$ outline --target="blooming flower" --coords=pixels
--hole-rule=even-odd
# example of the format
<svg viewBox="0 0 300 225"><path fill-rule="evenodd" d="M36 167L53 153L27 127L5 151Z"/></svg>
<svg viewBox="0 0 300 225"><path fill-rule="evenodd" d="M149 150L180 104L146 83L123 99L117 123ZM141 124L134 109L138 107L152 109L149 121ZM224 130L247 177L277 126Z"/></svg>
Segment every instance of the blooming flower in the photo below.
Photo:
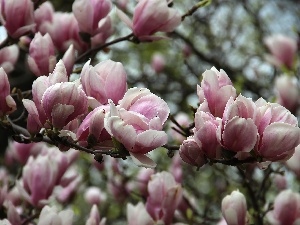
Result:
<svg viewBox="0 0 300 225"><path fill-rule="evenodd" d="M130 20L123 12L119 10L118 13L122 20L132 29L135 36L141 41L146 40L154 40L157 39L151 35L159 31L166 32L171 32L179 25L181 21L181 17L178 11L172 8L169 8L167 1L163 0L140 0L135 8L133 16L133 21Z"/></svg>

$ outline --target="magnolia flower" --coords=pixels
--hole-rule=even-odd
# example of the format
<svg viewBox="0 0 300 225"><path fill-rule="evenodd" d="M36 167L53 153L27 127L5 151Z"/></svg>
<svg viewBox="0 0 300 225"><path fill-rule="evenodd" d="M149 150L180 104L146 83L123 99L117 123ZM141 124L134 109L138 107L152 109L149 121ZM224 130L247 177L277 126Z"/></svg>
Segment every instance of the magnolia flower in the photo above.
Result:
<svg viewBox="0 0 300 225"><path fill-rule="evenodd" d="M9 114L16 110L16 104L14 100L11 96L10 93L10 86L8 78L6 73L2 67L0 69L0 118L4 116L5 115Z"/></svg>
<svg viewBox="0 0 300 225"><path fill-rule="evenodd" d="M290 69L292 68L294 64L294 60L296 56L297 48L297 41L289 37L280 34L276 35L275 35L265 38L264 41L266 45L269 49L272 55L267 55L266 58L269 62L278 67L280 67L284 66Z"/></svg>
<svg viewBox="0 0 300 225"><path fill-rule="evenodd" d="M259 135L257 143L254 150L261 157L265 160L273 161L286 160L290 158L293 154L296 148L300 143L300 128L298 127L298 123L297 118L286 109L282 106L276 103L267 103L264 99L260 99L255 102L257 109L257 113L255 119L255 123L258 129L258 133Z"/></svg>
<svg viewBox="0 0 300 225"><path fill-rule="evenodd" d="M90 65L90 60L84 66L81 73L81 81L83 89L88 96L94 99L99 103L103 105L108 103L108 99L110 99L116 104L124 95L127 89L127 81L126 83L127 76L126 72L122 64L118 62L115 62L111 60L106 60L94 66L94 67Z"/></svg>
<svg viewBox="0 0 300 225"><path fill-rule="evenodd" d="M2 0L1 4L2 4L0 12L0 20L2 24L6 29L8 33L12 38L16 38L16 39L29 32L33 31L35 27L34 20L34 11L33 2L30 0L25 0L21 1L17 0Z"/></svg>
<svg viewBox="0 0 300 225"><path fill-rule="evenodd" d="M167 1L163 0L140 0L135 8L133 16L133 22L123 12L119 10L117 11L120 18L128 25L130 29L132 29L134 34L138 39L142 41L153 40L157 40L158 37L152 36L155 33L160 31L165 32L170 32L174 30L181 22L181 17L178 11L172 8L169 8Z"/></svg>
<svg viewBox="0 0 300 225"><path fill-rule="evenodd" d="M6 73L10 73L14 68L14 66L18 58L19 54L19 48L16 46L18 45L10 45L12 46L5 47L0 50L0 67L2 67Z"/></svg>
<svg viewBox="0 0 300 225"><path fill-rule="evenodd" d="M105 123L105 127L109 134L113 136L116 140L122 144L138 165L145 166L154 167L155 165L153 161L145 155L147 153L167 143L167 134L161 130L168 116L169 112L169 108L166 102L157 96L153 94L146 88L130 88L125 94L123 98L119 101L119 105L117 106L110 100L110 112L106 114Z"/></svg>
<svg viewBox="0 0 300 225"><path fill-rule="evenodd" d="M300 197L299 193L292 192L291 190L284 190L277 195L274 202L274 209L266 214L267 218L270 224L275 225L295 225L300 223Z"/></svg>
<svg viewBox="0 0 300 225"><path fill-rule="evenodd" d="M175 211L179 204L182 198L182 188L180 184L177 184L174 178L171 173L165 172L161 172L151 176L151 179L148 184L148 196L146 204L146 208L151 217L157 221L159 220L163 221L165 225L171 225L172 221Z"/></svg>
<svg viewBox="0 0 300 225"><path fill-rule="evenodd" d="M33 39L30 44L29 49L28 64L30 69L36 76L47 75L48 75L50 71L51 73L55 67L56 63L56 59L54 45L51 38L48 33L43 36L39 33L36 33Z"/></svg>
<svg viewBox="0 0 300 225"><path fill-rule="evenodd" d="M135 206L134 206L130 203L127 204L127 224L130 225L155 225L155 222L151 217L147 211L143 203L141 202L140 202Z"/></svg>
<svg viewBox="0 0 300 225"><path fill-rule="evenodd" d="M294 77L286 75L281 75L281 76L275 78L275 85L274 87L277 98L277 102L292 112L296 111L299 105L299 96L300 92L298 80Z"/></svg>
<svg viewBox="0 0 300 225"><path fill-rule="evenodd" d="M81 32L84 32L92 35L93 36L98 33L98 24L100 20L106 17L111 9L111 1L109 0L75 0L73 4L72 9L74 15L78 23L79 28Z"/></svg>
<svg viewBox="0 0 300 225"><path fill-rule="evenodd" d="M39 225L54 225L52 224L59 225L72 225L74 212L73 211L69 209L61 211L62 212L57 212L57 209L54 207L50 207L46 205L47 206L44 206L40 214L38 223L36 224Z"/></svg>
<svg viewBox="0 0 300 225"><path fill-rule="evenodd" d="M233 191L231 194L226 196L222 201L222 213L228 225L246 225L246 224L247 218L246 220L247 209L246 200L244 196L241 192L237 191Z"/></svg>
<svg viewBox="0 0 300 225"><path fill-rule="evenodd" d="M221 69L220 72L213 66L211 70L207 70L202 74L203 78L201 84L201 86L197 85L197 94L199 98L200 102L200 109L203 111L209 112L213 115L222 118L224 110L227 103L230 98L235 99L236 95L236 91L232 84L232 83L226 72Z"/></svg>

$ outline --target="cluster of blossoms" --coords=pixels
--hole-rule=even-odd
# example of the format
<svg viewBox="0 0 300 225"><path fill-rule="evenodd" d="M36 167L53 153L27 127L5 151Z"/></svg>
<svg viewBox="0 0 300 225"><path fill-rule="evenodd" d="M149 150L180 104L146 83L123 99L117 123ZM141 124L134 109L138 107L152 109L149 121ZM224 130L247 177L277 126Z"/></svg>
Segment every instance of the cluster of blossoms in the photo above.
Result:
<svg viewBox="0 0 300 225"><path fill-rule="evenodd" d="M195 114L193 135L187 138L180 147L180 154L183 160L188 163L195 166L200 167L209 161L225 159L247 160L253 158L253 162L284 161L291 157L295 151L295 147L300 144L300 130L297 119L292 113L282 106L276 103L270 103L261 98L254 102L251 98L247 98L241 95L237 96L236 91L224 70L218 71L214 68L203 73L203 79L197 91L200 102L200 104Z"/></svg>

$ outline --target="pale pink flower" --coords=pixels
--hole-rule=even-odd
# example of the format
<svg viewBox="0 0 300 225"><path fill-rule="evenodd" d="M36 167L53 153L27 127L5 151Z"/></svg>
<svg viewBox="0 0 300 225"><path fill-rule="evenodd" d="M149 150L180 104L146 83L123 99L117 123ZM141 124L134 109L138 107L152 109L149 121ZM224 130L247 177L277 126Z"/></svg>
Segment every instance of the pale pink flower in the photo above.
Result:
<svg viewBox="0 0 300 225"><path fill-rule="evenodd" d="M72 9L74 15L78 23L79 28L81 32L84 32L89 34L93 36L98 33L98 25L99 21L107 16L111 9L111 5L112 5L110 0L75 0L73 4Z"/></svg>
<svg viewBox="0 0 300 225"><path fill-rule="evenodd" d="M16 104L14 100L11 96L10 93L10 86L8 78L6 73L2 67L0 69L0 118L4 116L5 115L9 114L16 110Z"/></svg>
<svg viewBox="0 0 300 225"><path fill-rule="evenodd" d="M280 192L276 197L274 203L274 208L272 211L268 212L266 216L268 220L271 225L295 225L300 223L300 197L299 193L292 192L290 189Z"/></svg>
<svg viewBox="0 0 300 225"><path fill-rule="evenodd" d="M76 55L75 49L72 43L65 53L62 59L63 62L66 68L67 74L69 77L71 73L72 73L74 64L75 64L75 53Z"/></svg>
<svg viewBox="0 0 300 225"><path fill-rule="evenodd" d="M5 219L4 220L0 220L0 224L3 225L12 225L9 220Z"/></svg>
<svg viewBox="0 0 300 225"><path fill-rule="evenodd" d="M26 144L20 143L13 141L14 142L10 142L8 147L6 151L6 155L9 154L13 159L22 164L26 164L27 161L30 156L36 156L41 153L42 150L44 145L46 144L42 143L32 143Z"/></svg>
<svg viewBox="0 0 300 225"><path fill-rule="evenodd" d="M275 185L278 190L283 190L287 188L287 180L285 176L280 174L275 174L273 178L274 179L273 181Z"/></svg>
<svg viewBox="0 0 300 225"><path fill-rule="evenodd" d="M111 60L106 60L94 66L94 67L90 65L90 60L84 66L81 73L81 81L83 89L88 96L96 99L99 103L103 105L108 103L108 99L110 99L116 104L124 95L127 89L127 81L126 83L127 76L126 72L122 64L118 62L115 62Z"/></svg>
<svg viewBox="0 0 300 225"><path fill-rule="evenodd" d="M142 41L157 40L158 37L152 36L154 34L159 31L164 32L170 32L174 30L181 22L181 16L177 10L169 7L167 1L163 0L140 0L136 6L134 11L133 18L132 22L122 11L118 10L118 13L122 20L132 29L134 34L138 39Z"/></svg>
<svg viewBox="0 0 300 225"><path fill-rule="evenodd" d="M212 159L221 157L220 156L220 145L217 138L217 130L219 126L220 128L221 123L220 119L217 119L213 116L210 113L201 111L199 107L197 111L195 114L195 126L193 130L194 134L194 139L197 143L201 150L206 156L207 157Z"/></svg>
<svg viewBox="0 0 300 225"><path fill-rule="evenodd" d="M109 112L109 107L108 105L104 105L96 108L88 114L78 128L76 135L78 140L82 145L86 146L89 144L93 145L100 144L101 146L106 145L102 142L107 142L111 143L111 137L105 129L104 126L104 122L105 114Z"/></svg>
<svg viewBox="0 0 300 225"><path fill-rule="evenodd" d="M73 44L75 49L81 52L87 49L88 45L81 40L79 33L79 29L78 24L73 14L69 13L56 12L53 14L53 18L52 22L46 21L43 23L43 27L42 32L45 33L49 33L55 46L58 50L59 51L64 52L68 49L71 44Z"/></svg>
<svg viewBox="0 0 300 225"><path fill-rule="evenodd" d="M87 101L87 97L81 88L78 87L75 83L69 82L62 83L58 83L51 86L47 88L42 98L42 106L48 119L53 126L57 128L62 128L66 125L71 121L82 115L84 115L87 111L88 106Z"/></svg>
<svg viewBox="0 0 300 225"><path fill-rule="evenodd" d="M289 37L285 36L281 34L278 34L265 38L264 41L266 45L270 51L272 55L267 55L266 58L269 62L278 67L280 67L284 66L290 69L293 67L295 58L296 57L297 47L297 41Z"/></svg>
<svg viewBox="0 0 300 225"><path fill-rule="evenodd" d="M25 0L21 1L17 0L2 0L0 11L0 20L2 24L6 29L8 33L11 37L16 39L25 34L31 32L33 32L35 27L34 20L34 13L33 2L30 0Z"/></svg>
<svg viewBox="0 0 300 225"><path fill-rule="evenodd" d="M106 200L106 196L105 194L100 188L96 187L92 186L94 187L89 187L86 189L84 194L84 198L87 203L91 205L100 205L102 203Z"/></svg>
<svg viewBox="0 0 300 225"><path fill-rule="evenodd" d="M18 212L15 206L9 201L6 203L7 211L7 217L11 224L13 225L17 225L22 224L22 220L21 217Z"/></svg>
<svg viewBox="0 0 300 225"><path fill-rule="evenodd" d="M300 89L298 81L295 77L287 75L281 75L281 76L275 78L275 85L274 87L277 99L276 100L279 104L283 106L292 112L296 111L299 105L299 101Z"/></svg>
<svg viewBox="0 0 300 225"><path fill-rule="evenodd" d="M57 209L54 207L50 207L46 205L47 206L44 206L40 214L38 223L36 224L39 225L72 225L73 221L74 212L73 211L69 209L58 212L57 213Z"/></svg>
<svg viewBox="0 0 300 225"><path fill-rule="evenodd" d="M222 125L218 126L217 137L222 146L228 150L235 152L250 152L254 147L257 141L258 133L258 128L254 122L254 118L256 114L256 106L252 100L241 95L240 95L234 100L231 98L227 103L224 111Z"/></svg>
<svg viewBox="0 0 300 225"><path fill-rule="evenodd" d="M121 143L130 154L135 163L139 165L152 167L155 166L153 161L145 155L143 155L167 143L167 134L163 131L161 131L166 120L169 114L169 108L166 102L157 96L153 94L146 88L130 88L125 94L123 98L119 101L119 105L116 107L111 100L110 104L111 108L105 119L105 127L109 134L111 134L117 141Z"/></svg>
<svg viewBox="0 0 300 225"><path fill-rule="evenodd" d="M258 133L259 135L257 143L254 150L255 150L256 154L263 158L265 160L273 161L286 160L290 158L293 154L296 148L300 143L300 128L298 127L298 123L297 118L286 109L282 106L276 103L267 103L264 99L260 99L255 102L257 109L257 113L255 119L255 123L258 129Z"/></svg>
<svg viewBox="0 0 300 225"><path fill-rule="evenodd" d="M49 74L49 76L41 76L36 79L33 83L32 88L32 92L33 100L23 99L22 101L26 109L29 113L27 123L27 129L30 133L34 134L39 132L42 127L49 128L49 124L46 122L48 118L47 117L44 109L42 105L42 99L47 88L55 84L62 82L67 82L68 80L67 71L61 59L56 65L55 69L54 69L53 73Z"/></svg>
<svg viewBox="0 0 300 225"><path fill-rule="evenodd" d="M176 154L172 157L172 161L171 164L169 168L169 170L172 174L174 177L176 182L181 183L183 179L183 178L182 161L180 156L179 153L174 153Z"/></svg>
<svg viewBox="0 0 300 225"><path fill-rule="evenodd" d="M147 211L143 203L141 202L140 202L135 206L134 206L130 203L127 204L127 224L130 225L154 225L156 224Z"/></svg>
<svg viewBox="0 0 300 225"><path fill-rule="evenodd" d="M98 23L97 34L92 37L91 38L91 47L93 48L104 44L109 37L113 34L114 30L112 24L112 22L110 16L108 16L104 18Z"/></svg>
<svg viewBox="0 0 300 225"><path fill-rule="evenodd" d="M23 184L17 183L20 193L23 197L27 201L34 206L39 207L43 206L51 195L58 180L59 170L57 162L53 161L54 160L49 159L48 155L40 155L35 159L31 156L27 162L23 169L22 178Z"/></svg>
<svg viewBox="0 0 300 225"><path fill-rule="evenodd" d="M151 179L148 184L148 193L149 193L146 204L146 209L153 219L158 220L162 220L166 225L170 225L173 219L174 213L180 202L182 198L182 188L180 184L177 183L171 173L166 172L162 172L152 175Z"/></svg>
<svg viewBox="0 0 300 225"><path fill-rule="evenodd" d="M105 225L106 223L106 218L102 218L100 221L100 215L98 210L97 205L93 205L91 209L90 214L86 222L86 225Z"/></svg>
<svg viewBox="0 0 300 225"><path fill-rule="evenodd" d="M1 67L6 71L4 72L9 73L14 70L14 66L18 58L19 54L19 47L18 49L17 45L10 45L12 46L5 47L0 50L0 67Z"/></svg>
<svg viewBox="0 0 300 225"><path fill-rule="evenodd" d="M30 44L29 49L28 64L30 69L36 76L47 75L54 70L57 61L56 60L54 45L51 38L48 33L43 36L38 32L39 33L36 33L33 39Z"/></svg>
<svg viewBox="0 0 300 225"><path fill-rule="evenodd" d="M197 94L199 98L200 102L200 109L203 111L209 112L213 115L222 118L224 110L227 103L230 98L235 99L236 95L236 91L232 84L232 83L226 72L221 69L220 72L213 66L211 70L207 70L202 74L203 78L201 82L201 86L197 85Z"/></svg>
<svg viewBox="0 0 300 225"><path fill-rule="evenodd" d="M237 190L238 191L234 191L229 195L223 198L222 203L222 213L228 225L246 225L247 219L246 214L247 216L247 206L245 197L242 193Z"/></svg>
<svg viewBox="0 0 300 225"><path fill-rule="evenodd" d="M179 154L182 160L187 163L193 166L195 166L199 168L203 166L203 165L207 163L207 160L205 154L195 140L193 136L189 137L185 140L183 142L180 146L179 150Z"/></svg>
<svg viewBox="0 0 300 225"><path fill-rule="evenodd" d="M48 1L47 1L43 3L34 11L34 20L36 24L36 30L42 32L40 33L44 33L43 26L45 22L52 22L53 18L54 10L52 3Z"/></svg>

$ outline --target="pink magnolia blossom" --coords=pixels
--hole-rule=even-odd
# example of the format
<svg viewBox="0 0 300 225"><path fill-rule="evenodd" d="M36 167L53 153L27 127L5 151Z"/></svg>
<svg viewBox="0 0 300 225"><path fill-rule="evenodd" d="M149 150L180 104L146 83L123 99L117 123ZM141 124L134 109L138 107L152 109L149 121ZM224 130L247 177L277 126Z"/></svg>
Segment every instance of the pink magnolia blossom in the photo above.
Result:
<svg viewBox="0 0 300 225"><path fill-rule="evenodd" d="M23 185L18 184L18 188L21 194L28 202L34 206L39 207L43 206L51 195L57 182L58 178L58 164L50 159L49 159L47 155L40 155L35 159L31 156L25 166L24 166L22 175Z"/></svg>
<svg viewBox="0 0 300 225"><path fill-rule="evenodd" d="M44 143L31 143L27 144L19 143L14 141L10 143L6 151L6 155L8 154L16 161L24 165L25 165L27 161L30 156L36 156L41 153L41 152L43 149Z"/></svg>
<svg viewBox="0 0 300 225"><path fill-rule="evenodd" d="M92 205L99 205L105 201L106 199L106 195L100 188L96 187L92 186L94 187L89 187L85 190L84 197L85 201L89 204Z"/></svg>
<svg viewBox="0 0 300 225"><path fill-rule="evenodd" d="M135 163L142 166L146 166L147 165L151 167L155 166L153 161L145 155L143 155L167 143L167 134L163 131L161 131L166 120L169 114L169 108L166 102L157 96L153 94L146 88L130 88L125 94L123 98L119 101L119 105L116 107L111 100L110 105L110 112L106 115L105 122L105 127L109 134L111 134L117 141L121 143L130 154Z"/></svg>
<svg viewBox="0 0 300 225"><path fill-rule="evenodd" d="M221 69L220 72L214 67L211 69L206 71L202 74L203 78L201 84L201 86L197 85L197 94L199 98L200 102L200 107L202 111L206 111L217 117L222 117L226 105L229 99L231 98L235 99L236 95L236 91L232 84L232 83L226 72Z"/></svg>
<svg viewBox="0 0 300 225"><path fill-rule="evenodd" d="M49 124L46 123L47 117L44 109L42 105L42 99L45 92L48 87L57 83L63 82L67 82L68 80L66 69L63 62L60 60L56 65L55 69L54 69L53 73L49 74L49 76L41 76L36 79L33 83L32 88L32 92L33 100L23 99L22 101L25 107L29 114L27 121L27 129L30 133L34 134L39 132L42 127L49 128Z"/></svg>
<svg viewBox="0 0 300 225"><path fill-rule="evenodd" d="M25 0L21 1L17 0L2 0L0 11L0 20L2 24L6 29L9 35L13 38L18 38L26 33L34 31L35 26L34 21L34 15L33 2L30 0Z"/></svg>
<svg viewBox="0 0 300 225"><path fill-rule="evenodd" d="M194 140L195 140L202 151L207 157L212 159L221 157L220 156L220 145L217 138L217 130L220 125L221 121L213 116L209 113L204 112L200 110L199 111L200 107L195 114L195 128L193 129L194 135Z"/></svg>
<svg viewBox="0 0 300 225"><path fill-rule="evenodd" d="M21 216L19 214L16 208L12 203L8 201L6 205L7 209L7 217L11 224L13 225L17 225L22 224Z"/></svg>
<svg viewBox="0 0 300 225"><path fill-rule="evenodd" d="M63 83L57 83L47 88L43 95L42 100L42 106L48 119L53 126L57 128L62 128L70 122L78 117L87 113L88 104L87 97L81 88L78 87L75 83L69 82L65 82Z"/></svg>
<svg viewBox="0 0 300 225"><path fill-rule="evenodd" d="M250 152L254 147L257 141L258 129L253 119L256 113L256 106L252 100L241 95L240 95L234 100L231 98L227 103L224 111L222 125L218 127L217 136L222 146L227 149L234 152Z"/></svg>
<svg viewBox="0 0 300 225"><path fill-rule="evenodd" d="M14 100L11 96L10 93L10 86L8 78L6 73L2 67L0 69L0 118L4 116L5 115L9 114L16 110L16 104Z"/></svg>
<svg viewBox="0 0 300 225"><path fill-rule="evenodd" d="M284 66L290 69L292 68L294 64L294 60L296 56L297 48L297 41L289 37L279 34L268 37L266 38L265 38L264 42L270 51L272 55L267 55L266 58L269 62L278 67L280 67Z"/></svg>
<svg viewBox="0 0 300 225"><path fill-rule="evenodd" d="M72 7L73 13L78 23L79 28L81 32L84 32L92 35L93 36L98 33L98 25L99 21L107 16L111 9L111 1L109 0L75 0Z"/></svg>
<svg viewBox="0 0 300 225"><path fill-rule="evenodd" d="M5 47L0 50L0 67L1 67L6 71L4 72L9 73L14 70L14 66L18 58L19 54L19 47L18 49L17 45L10 45L12 46Z"/></svg>
<svg viewBox="0 0 300 225"><path fill-rule="evenodd" d="M290 189L280 192L276 197L274 203L274 208L272 211L268 212L266 216L268 220L271 225L295 225L300 223L300 197L299 193L292 192Z"/></svg>
<svg viewBox="0 0 300 225"><path fill-rule="evenodd" d="M42 32L45 33L49 33L52 39L55 46L58 50L59 51L64 52L68 49L71 44L73 44L75 49L81 52L87 49L87 44L82 41L79 34L79 29L78 24L73 14L69 13L56 12L53 14L53 18L52 22L46 21L43 24L43 28Z"/></svg>
<svg viewBox="0 0 300 225"><path fill-rule="evenodd" d="M152 57L151 62L151 66L153 70L157 73L158 73L162 72L166 64L165 58L162 54L158 53L155 53Z"/></svg>
<svg viewBox="0 0 300 225"><path fill-rule="evenodd" d="M160 220L164 221L164 224L169 225L171 224L173 219L174 213L180 202L182 198L182 189L181 185L177 184L174 178L170 173L166 172L163 172L152 175L151 179L148 184L148 193L149 193L146 204L146 208L151 217L157 221Z"/></svg>
<svg viewBox="0 0 300 225"><path fill-rule="evenodd" d="M300 163L299 165L300 157L300 145L298 145L295 149L295 151L291 158L286 161L286 163L287 167L295 173L297 177L300 177Z"/></svg>
<svg viewBox="0 0 300 225"><path fill-rule="evenodd" d="M174 176L175 180L177 183L181 183L183 179L183 175L182 162L180 155L177 153L172 157L172 161L171 164L169 168L169 170L172 174Z"/></svg>
<svg viewBox="0 0 300 225"><path fill-rule="evenodd" d="M83 89L88 96L93 98L103 105L108 103L108 99L110 99L116 104L124 95L127 89L127 81L126 83L127 76L126 72L122 64L118 62L116 62L109 60L107 60L97 64L98 65L94 66L94 67L90 65L90 60L84 66L81 73L81 81Z"/></svg>
<svg viewBox="0 0 300 225"><path fill-rule="evenodd" d="M75 64L75 56L76 54L75 49L72 43L65 53L62 59L63 62L66 68L67 74L69 77L71 73L72 73L74 64Z"/></svg>
<svg viewBox="0 0 300 225"><path fill-rule="evenodd" d="M245 196L240 192L238 191L233 191L231 194L226 196L222 201L222 213L228 225L246 225L247 220L246 216L247 212L247 208Z"/></svg>
<svg viewBox="0 0 300 225"><path fill-rule="evenodd" d="M112 22L110 16L108 16L104 18L98 23L97 34L92 37L91 38L91 47L93 48L104 44L109 37L113 34L114 30L112 24Z"/></svg>
<svg viewBox="0 0 300 225"><path fill-rule="evenodd" d="M286 109L282 106L276 103L267 103L264 99L260 99L255 102L257 109L257 113L255 119L255 123L258 129L258 133L259 135L257 143L254 150L255 150L256 154L263 158L265 160L273 161L286 160L292 156L294 152L296 147L300 144L300 128L298 127L298 123L297 118Z"/></svg>
<svg viewBox="0 0 300 225"><path fill-rule="evenodd" d="M106 144L103 142L107 142L111 147L111 137L105 129L104 126L104 122L105 114L109 111L109 107L108 105L104 105L96 108L88 114L78 128L76 135L78 140L82 145L87 146L88 144L92 145L99 144L102 146Z"/></svg>
<svg viewBox="0 0 300 225"><path fill-rule="evenodd" d="M57 213L57 209L54 207L50 207L47 205L45 206L44 206L40 214L39 219L37 225L72 225L73 221L74 212L73 211L69 209L58 212Z"/></svg>
<svg viewBox="0 0 300 225"><path fill-rule="evenodd" d="M133 18L132 22L123 12L119 10L118 13L122 20L132 29L134 34L139 40L144 41L154 40L158 38L151 36L155 33L160 31L165 32L170 32L174 30L181 22L181 17L179 13L176 9L170 8L169 9L167 1L163 0L140 0L136 6L134 11Z"/></svg>
<svg viewBox="0 0 300 225"><path fill-rule="evenodd" d="M9 220L5 219L1 220L0 219L0 224L3 225L12 225Z"/></svg>
<svg viewBox="0 0 300 225"><path fill-rule="evenodd" d="M45 22L49 22L51 23L53 19L54 9L52 3L48 1L47 1L43 3L34 11L34 20L36 24L36 30L42 32L40 33L45 33L44 31L44 27L43 27Z"/></svg>
<svg viewBox="0 0 300 225"><path fill-rule="evenodd" d="M36 76L47 75L54 70L56 63L57 63L55 53L54 45L51 38L48 33L43 36L38 32L39 33L36 33L33 39L30 44L29 49L28 64L30 69Z"/></svg>
<svg viewBox="0 0 300 225"><path fill-rule="evenodd" d="M127 204L127 224L130 225L154 225L156 224L147 211L143 203L141 202L140 202L135 206L134 206L130 203Z"/></svg>
<svg viewBox="0 0 300 225"><path fill-rule="evenodd" d="M299 84L296 78L291 76L285 75L281 75L281 76L275 78L275 85L274 87L277 99L276 99L278 103L286 108L292 112L296 111L299 105L299 97L300 93L299 88Z"/></svg>
<svg viewBox="0 0 300 225"><path fill-rule="evenodd" d="M195 140L194 137L190 136L185 140L183 142L180 146L179 150L179 154L182 160L187 163L194 166L201 167L208 162L207 161L205 154Z"/></svg>
<svg viewBox="0 0 300 225"><path fill-rule="evenodd" d="M102 218L100 221L100 217L98 209L96 205L93 205L91 209L90 214L86 222L86 225L105 225L106 223L106 218Z"/></svg>

